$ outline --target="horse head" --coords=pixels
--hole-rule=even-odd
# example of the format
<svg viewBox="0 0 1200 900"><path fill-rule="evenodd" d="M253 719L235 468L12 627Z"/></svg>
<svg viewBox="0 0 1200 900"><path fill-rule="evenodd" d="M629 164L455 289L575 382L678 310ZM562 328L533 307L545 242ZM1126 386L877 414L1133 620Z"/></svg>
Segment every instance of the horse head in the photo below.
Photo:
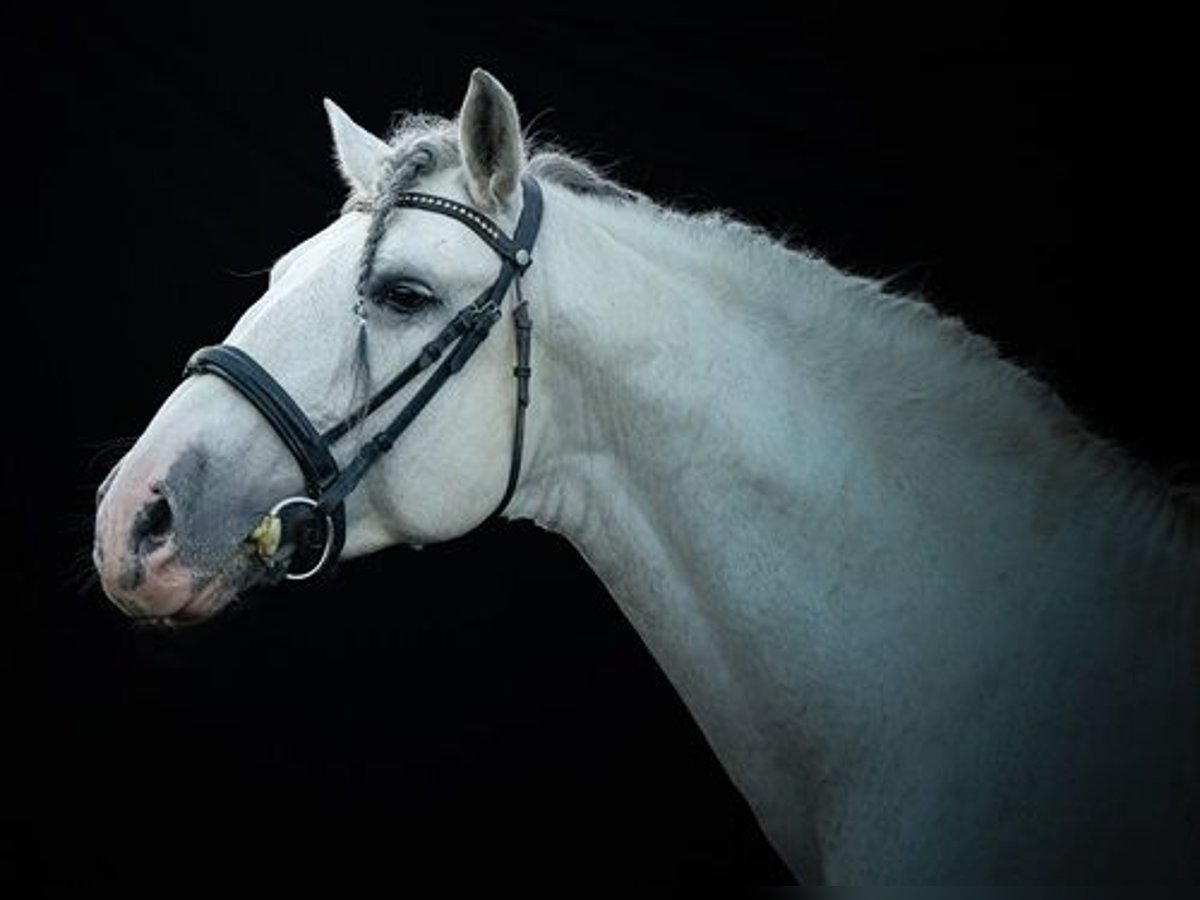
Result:
<svg viewBox="0 0 1200 900"><path fill-rule="evenodd" d="M307 508L319 508L305 521L325 550L347 558L397 543L422 544L459 536L482 522L509 493L520 461L519 420L514 420L513 351L518 332L510 311L529 254L510 240L531 202L521 180L526 159L516 106L507 91L485 71L474 71L457 122L423 118L384 141L362 128L331 102L325 102L340 168L351 196L337 220L287 253L273 267L266 292L240 317L217 354L201 357L99 489L94 556L105 593L130 615L174 622L206 619L251 585L283 576L301 548L293 528ZM324 502L295 445L298 430L321 442L334 474L354 473L335 485L336 501ZM371 439L424 389L418 413L403 423L403 437L381 454ZM254 393L277 394L273 404L294 409L292 426L280 426ZM257 373L249 386L229 372L244 362ZM446 366L455 376L426 389ZM396 372L409 373L404 383L385 388ZM305 503L280 503L281 498L309 498Z"/></svg>

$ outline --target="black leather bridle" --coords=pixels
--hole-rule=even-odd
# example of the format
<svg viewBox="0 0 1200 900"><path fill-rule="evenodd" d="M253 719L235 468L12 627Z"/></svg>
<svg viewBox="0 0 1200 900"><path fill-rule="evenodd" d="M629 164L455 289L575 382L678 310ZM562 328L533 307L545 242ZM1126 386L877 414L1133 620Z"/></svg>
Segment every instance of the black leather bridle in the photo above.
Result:
<svg viewBox="0 0 1200 900"><path fill-rule="evenodd" d="M287 497L276 504L267 515L276 518L285 545L292 547L285 568L269 559L267 565L290 580L310 578L329 567L338 557L345 542L344 500L451 376L460 371L501 316L503 300L515 280L518 298L513 308L517 362L513 371L517 382L516 415L512 455L505 493L492 516L506 508L519 478L523 445L524 417L529 398L531 319L520 291L520 279L532 261L531 253L540 225L542 210L541 190L536 181L528 178L522 180L523 208L514 233L510 239L495 222L473 208L449 199L419 192L398 193L388 207L416 208L449 216L470 228L499 254L502 264L496 280L473 302L461 310L422 350L419 356L344 419L320 433L284 388L244 350L224 344L199 349L184 368L184 378L202 374L217 375L232 386L261 413L287 446L302 471L307 495ZM331 447L421 373L438 363L442 360L385 428L363 443L356 455L341 470L331 452Z"/></svg>

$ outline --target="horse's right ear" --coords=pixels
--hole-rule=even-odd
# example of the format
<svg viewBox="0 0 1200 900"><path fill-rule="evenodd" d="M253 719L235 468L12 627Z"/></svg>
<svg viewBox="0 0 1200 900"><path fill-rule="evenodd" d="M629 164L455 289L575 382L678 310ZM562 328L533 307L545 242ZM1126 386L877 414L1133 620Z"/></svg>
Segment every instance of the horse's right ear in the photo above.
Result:
<svg viewBox="0 0 1200 900"><path fill-rule="evenodd" d="M339 168L348 185L355 191L369 192L379 175L381 163L390 150L387 143L356 123L330 99L325 98L323 102L332 133Z"/></svg>
<svg viewBox="0 0 1200 900"><path fill-rule="evenodd" d="M510 94L494 77L484 70L476 68L472 73L459 118L460 145L463 163L468 177L468 186L474 202L486 209L507 203L516 192L525 160L522 133L516 106Z"/></svg>

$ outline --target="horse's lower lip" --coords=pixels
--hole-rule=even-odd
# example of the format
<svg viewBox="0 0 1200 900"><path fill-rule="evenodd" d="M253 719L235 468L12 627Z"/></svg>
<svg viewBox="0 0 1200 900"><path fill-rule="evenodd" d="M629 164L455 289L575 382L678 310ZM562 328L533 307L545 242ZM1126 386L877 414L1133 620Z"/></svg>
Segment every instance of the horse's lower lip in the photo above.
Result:
<svg viewBox="0 0 1200 900"><path fill-rule="evenodd" d="M171 619L184 621L198 618L201 612L200 607L203 605L204 601L201 595L196 595L191 598L180 608L170 615Z"/></svg>
<svg viewBox="0 0 1200 900"><path fill-rule="evenodd" d="M198 590L181 606L167 617L171 622L185 623L196 622L209 617L222 605L221 598L222 591L218 579L212 579L206 583Z"/></svg>

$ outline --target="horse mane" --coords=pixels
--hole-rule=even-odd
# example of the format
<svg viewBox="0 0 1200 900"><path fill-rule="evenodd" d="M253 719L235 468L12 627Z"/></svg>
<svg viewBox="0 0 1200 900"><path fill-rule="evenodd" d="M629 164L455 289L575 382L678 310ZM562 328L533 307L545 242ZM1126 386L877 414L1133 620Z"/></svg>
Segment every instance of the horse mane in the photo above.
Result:
<svg viewBox="0 0 1200 900"><path fill-rule="evenodd" d="M961 392L974 398L967 404L982 411L1011 409L1015 416L997 415L996 428L985 440L1024 453L1029 447L1020 427L1005 431L1006 427L1026 421L1044 421L1060 446L1090 472L1094 485L1103 485L1109 502L1150 529L1160 529L1165 541L1187 548L1200 548L1200 486L1174 477L1130 453L1126 447L1099 432L1063 399L1055 387L1013 358L1007 357L992 339L971 330L962 319L946 313L924 297L892 291L885 280L854 276L839 294L855 294L859 300L857 321L848 327L866 327L864 320L871 318L926 344L929 352L921 355L928 365L941 367L940 378L956 381ZM832 296L832 305L846 307L846 296ZM1034 420L1024 418L1032 412Z"/></svg>

